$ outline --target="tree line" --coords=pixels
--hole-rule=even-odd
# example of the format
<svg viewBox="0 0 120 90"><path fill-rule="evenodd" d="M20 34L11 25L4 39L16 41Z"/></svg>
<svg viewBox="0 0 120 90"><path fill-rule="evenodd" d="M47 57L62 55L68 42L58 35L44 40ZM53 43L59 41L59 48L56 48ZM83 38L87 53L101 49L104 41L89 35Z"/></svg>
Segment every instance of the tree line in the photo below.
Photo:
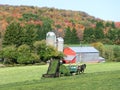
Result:
<svg viewBox="0 0 120 90"><path fill-rule="evenodd" d="M2 44L3 46L2 50L0 52L0 56L5 64L29 64L40 63L42 60L42 62L46 62L46 61L51 59L52 58L59 58L63 57L63 54L57 51L54 47L46 45L46 43L44 39L46 38L46 33L52 30L51 25L48 21L46 23L46 21L42 24L44 25L27 24L24 26L20 25L20 23L14 22L9 25L8 26L4 35Z"/></svg>
<svg viewBox="0 0 120 90"><path fill-rule="evenodd" d="M0 56L3 60L4 63L15 63L24 64L35 63L43 61L45 62L51 58L54 58L59 57L59 58L63 57L63 53L59 53L54 47L48 46L46 45L45 41L43 41L46 37L46 33L50 31L52 31L51 22L50 20L46 19L44 19L42 25L36 24L28 24L28 23L23 26L22 27L21 23L15 22L12 23L7 26L3 39L2 44L3 48L0 52ZM83 33L84 33L83 37L83 41L86 43L98 42L99 41L106 43L115 44L119 44L120 42L120 29L117 29L114 25L114 23L110 24L111 23L107 23L106 26L110 26L109 30L108 30L106 34L104 31L104 26L102 22L97 22L96 27L94 28L86 28ZM73 27L74 28L67 27L64 31L64 38L65 44L79 44L80 42L80 40L77 35L77 30ZM106 54L104 54L103 57L107 57L108 55ZM35 17L36 19L36 16Z"/></svg>
<svg viewBox="0 0 120 90"><path fill-rule="evenodd" d="M107 45L107 46L100 42L96 42L91 44L93 46L98 50L99 50L100 57L101 55L104 59L105 57L105 61L110 62L120 62L120 47L117 45Z"/></svg>
<svg viewBox="0 0 120 90"><path fill-rule="evenodd" d="M94 28L87 28L84 30L83 37L83 41L86 43L99 42L97 41L107 44L118 44L119 46L120 42L120 37L119 39L120 35L120 29L115 27L114 23L106 23L106 25L105 25L101 22L97 22L96 27ZM107 28L106 27L108 27L107 30L108 31L104 30Z"/></svg>

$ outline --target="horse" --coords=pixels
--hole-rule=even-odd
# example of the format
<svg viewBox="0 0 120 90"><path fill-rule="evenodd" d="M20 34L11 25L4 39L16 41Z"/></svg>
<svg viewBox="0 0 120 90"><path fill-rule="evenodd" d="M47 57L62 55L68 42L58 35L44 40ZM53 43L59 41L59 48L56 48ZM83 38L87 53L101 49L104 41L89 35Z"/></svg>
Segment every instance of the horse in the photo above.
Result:
<svg viewBox="0 0 120 90"><path fill-rule="evenodd" d="M78 65L77 71L80 75L80 73L84 73L84 71L86 68L86 64L81 64L83 65Z"/></svg>

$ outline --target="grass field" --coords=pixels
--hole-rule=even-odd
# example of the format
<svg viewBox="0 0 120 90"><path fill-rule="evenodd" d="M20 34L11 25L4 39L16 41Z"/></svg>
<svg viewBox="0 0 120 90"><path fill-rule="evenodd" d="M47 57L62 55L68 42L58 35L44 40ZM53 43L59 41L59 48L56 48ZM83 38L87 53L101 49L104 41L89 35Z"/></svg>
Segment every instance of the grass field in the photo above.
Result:
<svg viewBox="0 0 120 90"><path fill-rule="evenodd" d="M99 63L97 64L87 64L87 67L85 73L80 75L64 77L56 78L43 78L41 79L42 74L46 73L48 65L36 66L26 66L14 67L10 67L0 68L0 90L119 90L120 88L120 63Z"/></svg>

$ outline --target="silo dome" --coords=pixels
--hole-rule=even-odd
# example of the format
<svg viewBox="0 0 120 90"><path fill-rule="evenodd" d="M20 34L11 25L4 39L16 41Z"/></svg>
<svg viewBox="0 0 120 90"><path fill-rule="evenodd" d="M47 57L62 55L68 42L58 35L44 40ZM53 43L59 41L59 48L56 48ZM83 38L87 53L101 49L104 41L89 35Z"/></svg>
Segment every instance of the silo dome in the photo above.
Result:
<svg viewBox="0 0 120 90"><path fill-rule="evenodd" d="M54 32L48 32L46 35L46 44L49 45L56 47L56 36Z"/></svg>
<svg viewBox="0 0 120 90"><path fill-rule="evenodd" d="M63 38L62 37L58 37L57 40L57 47L58 51L59 51L63 52L64 42Z"/></svg>

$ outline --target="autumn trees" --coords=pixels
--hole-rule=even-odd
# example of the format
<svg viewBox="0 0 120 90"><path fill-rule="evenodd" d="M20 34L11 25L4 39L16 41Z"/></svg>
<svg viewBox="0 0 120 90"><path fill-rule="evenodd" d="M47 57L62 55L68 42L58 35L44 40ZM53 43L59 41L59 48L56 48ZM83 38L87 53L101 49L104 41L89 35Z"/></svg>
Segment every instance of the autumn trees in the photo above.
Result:
<svg viewBox="0 0 120 90"><path fill-rule="evenodd" d="M0 14L0 29L2 32L4 28L5 31L7 25L11 24L11 22L15 21L20 23L22 26L26 26L26 24L30 24L37 25L35 28L37 32L37 40L41 40L45 38L45 33L53 29L55 31L56 31L58 36L62 36L62 37L66 38L66 35L65 35L67 31L66 30L67 27L71 27L70 28L72 32L73 27L77 32L77 36L80 38L78 39L84 41L87 43L97 41L102 41L103 43L107 42L106 43L114 44L112 43L119 44L120 42L120 41L117 37L120 35L118 34L119 32L120 30L117 30L116 26L115 26L114 22L110 21L104 21L100 19L94 18L96 17L91 16L84 12L67 10L63 10L52 8L43 7L43 8L36 7L22 6L0 6L0 8L2 11ZM114 31L118 31L116 32L118 35L118 36L111 37L111 34L109 34L114 32ZM111 42L111 38L115 38L112 40ZM77 41L73 42L76 43ZM90 34L85 34L88 33ZM74 38L73 35L72 37ZM69 41L68 38L67 40ZM67 42L66 40L65 43ZM69 38L70 40L70 37Z"/></svg>

